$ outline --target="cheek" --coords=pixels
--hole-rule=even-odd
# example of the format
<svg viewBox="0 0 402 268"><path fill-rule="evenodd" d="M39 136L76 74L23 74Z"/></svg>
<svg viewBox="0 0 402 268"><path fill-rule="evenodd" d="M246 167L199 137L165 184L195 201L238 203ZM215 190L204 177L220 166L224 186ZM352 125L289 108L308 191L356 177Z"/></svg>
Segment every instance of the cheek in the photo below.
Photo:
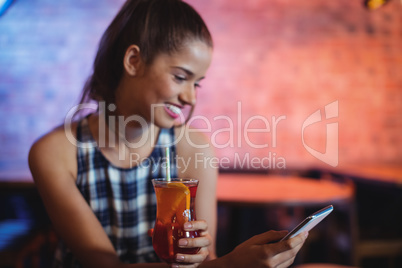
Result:
<svg viewBox="0 0 402 268"><path fill-rule="evenodd" d="M160 98L170 98L175 95L177 94L177 92L178 86L173 83L175 82L171 81L165 80L158 83L157 89L157 93Z"/></svg>

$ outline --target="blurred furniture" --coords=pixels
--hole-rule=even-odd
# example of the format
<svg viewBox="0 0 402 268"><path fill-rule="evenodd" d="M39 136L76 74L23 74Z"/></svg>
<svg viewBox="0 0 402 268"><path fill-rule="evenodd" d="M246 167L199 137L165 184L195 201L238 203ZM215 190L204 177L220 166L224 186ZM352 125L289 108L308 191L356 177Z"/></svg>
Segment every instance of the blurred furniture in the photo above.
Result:
<svg viewBox="0 0 402 268"><path fill-rule="evenodd" d="M22 268L27 267L32 268L51 267L51 261L57 240L56 236L53 231L40 197L31 178L27 176L21 177L16 177L11 174L7 176L0 174L0 201L2 205L0 208L0 268L7 268L11 267Z"/></svg>
<svg viewBox="0 0 402 268"><path fill-rule="evenodd" d="M223 229L229 234L230 244L233 245L243 241L251 235L269 230L268 225L273 229L292 229L305 217L322 207L332 204L337 212L344 211L347 216L346 233L343 238L348 240L347 255L351 250L350 246L353 242L355 229L354 193L354 185L349 181L335 181L330 178L318 179L313 179L296 176L287 176L260 174L223 173L219 175L217 186L217 198L220 206L225 205L230 207L229 212L222 211L228 215L221 215L220 220L226 218L228 222L221 226L219 232ZM332 215L325 220L312 230L308 241L319 240L324 240L324 236L330 241L336 241L339 235L331 218L336 216ZM245 229L251 229L240 239L235 240L235 236L241 236ZM262 225L262 229L258 231L258 224ZM260 213L259 219L253 215ZM256 207L263 208L256 212ZM351 255L346 262L350 263ZM246 213L255 209L254 213ZM330 251L324 254L332 254Z"/></svg>
<svg viewBox="0 0 402 268"><path fill-rule="evenodd" d="M353 180L376 185L388 186L397 187L402 189L402 166L398 165L369 164L344 164L335 168L327 169L329 168L323 170L325 171L346 177L352 178Z"/></svg>
<svg viewBox="0 0 402 268"><path fill-rule="evenodd" d="M269 205L295 206L324 205L347 201L353 200L354 190L353 185L347 184L339 184L329 180L317 180L294 176L263 175L249 174L224 174L219 175L217 186L217 198L219 202L241 203Z"/></svg>
<svg viewBox="0 0 402 268"><path fill-rule="evenodd" d="M375 258L384 258L388 261L380 266L385 265L390 268L399 267L402 257L402 166L395 165L373 164L347 164L335 168L325 169L321 172L336 176L347 177L355 182L356 186L358 217L356 225L358 229L357 230L354 249L354 265L361 266L365 263L370 263Z"/></svg>

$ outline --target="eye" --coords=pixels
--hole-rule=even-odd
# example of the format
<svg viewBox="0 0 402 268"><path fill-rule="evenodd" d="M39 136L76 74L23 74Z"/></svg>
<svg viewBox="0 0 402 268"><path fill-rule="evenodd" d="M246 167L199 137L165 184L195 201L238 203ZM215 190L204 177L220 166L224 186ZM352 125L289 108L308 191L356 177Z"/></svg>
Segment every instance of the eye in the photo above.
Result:
<svg viewBox="0 0 402 268"><path fill-rule="evenodd" d="M179 82L182 82L187 80L187 78L185 76L181 75L174 75L174 79Z"/></svg>
<svg viewBox="0 0 402 268"><path fill-rule="evenodd" d="M194 87L197 88L201 88L201 86L198 82L194 84Z"/></svg>

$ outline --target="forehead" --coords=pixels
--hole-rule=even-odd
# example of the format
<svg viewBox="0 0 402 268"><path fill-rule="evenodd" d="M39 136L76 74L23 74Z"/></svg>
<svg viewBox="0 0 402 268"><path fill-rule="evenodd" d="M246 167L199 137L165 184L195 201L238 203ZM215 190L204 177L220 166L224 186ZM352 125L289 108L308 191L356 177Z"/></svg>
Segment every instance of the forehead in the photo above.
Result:
<svg viewBox="0 0 402 268"><path fill-rule="evenodd" d="M209 56L212 52L212 48L204 42L202 41L186 41L178 51L171 53L171 56L176 57L202 57Z"/></svg>
<svg viewBox="0 0 402 268"><path fill-rule="evenodd" d="M184 67L183 65L190 67L192 71L203 71L203 69L207 69L209 67L212 57L212 48L204 42L200 41L189 41L184 43L182 47L179 50L172 53L161 53L155 57L153 64L166 64L170 66L179 66Z"/></svg>

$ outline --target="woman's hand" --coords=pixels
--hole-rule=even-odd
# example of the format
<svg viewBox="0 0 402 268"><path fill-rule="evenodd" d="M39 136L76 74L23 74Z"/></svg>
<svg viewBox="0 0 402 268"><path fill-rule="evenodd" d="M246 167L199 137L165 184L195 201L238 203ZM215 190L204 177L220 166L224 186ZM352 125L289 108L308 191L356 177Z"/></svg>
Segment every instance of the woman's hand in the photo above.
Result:
<svg viewBox="0 0 402 268"><path fill-rule="evenodd" d="M294 261L296 255L304 243L308 235L307 232L302 233L293 238L283 241L277 242L287 234L287 231L270 231L253 237L236 247L232 252L223 257L227 267L253 267L257 268L261 267L268 268L280 268L289 267Z"/></svg>
<svg viewBox="0 0 402 268"><path fill-rule="evenodd" d="M173 264L172 267L198 267L200 263L201 263L209 256L208 246L210 246L212 242L212 239L207 230L208 228L207 222L202 220L200 221L194 221L188 222L184 224L184 231L196 231L200 232L200 237L194 238L183 238L178 241L179 247L184 248L201 248L197 254L182 254L180 253L176 255L177 263Z"/></svg>

